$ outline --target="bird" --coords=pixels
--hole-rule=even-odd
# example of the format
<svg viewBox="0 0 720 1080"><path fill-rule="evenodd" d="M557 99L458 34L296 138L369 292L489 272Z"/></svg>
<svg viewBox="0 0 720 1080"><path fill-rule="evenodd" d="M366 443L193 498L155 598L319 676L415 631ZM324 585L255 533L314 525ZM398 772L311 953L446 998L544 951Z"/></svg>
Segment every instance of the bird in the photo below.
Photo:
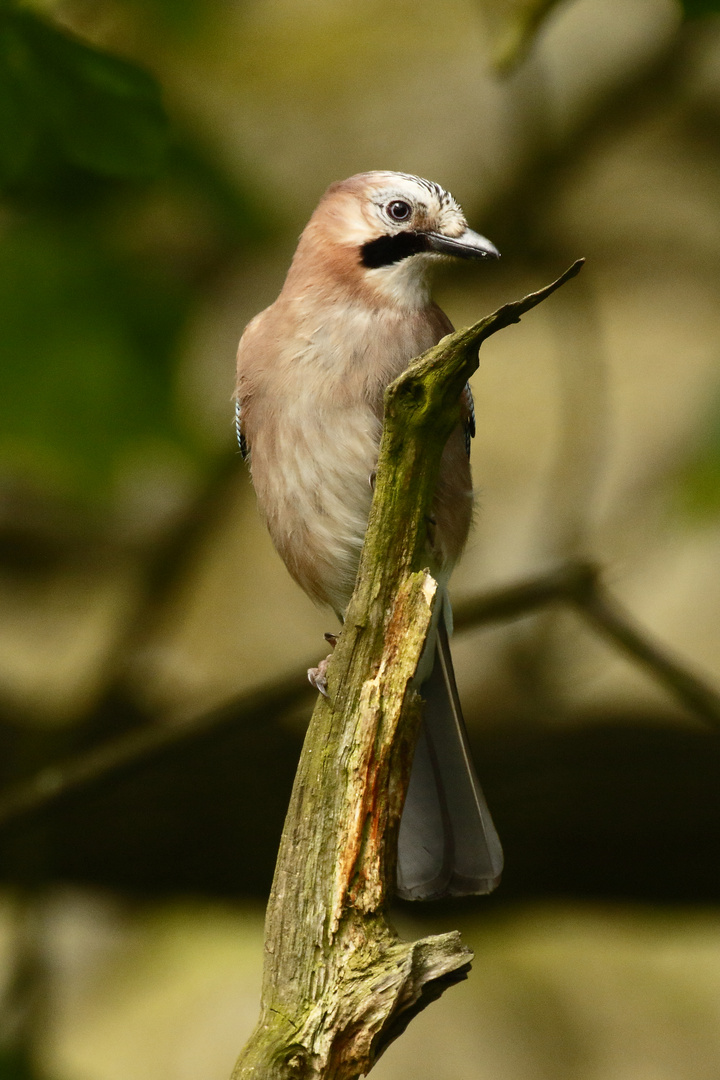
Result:
<svg viewBox="0 0 720 1080"><path fill-rule="evenodd" d="M440 184L403 172L369 171L329 185L305 227L277 299L247 324L238 346L235 420L239 449L248 463L258 505L274 545L294 579L315 603L331 607L341 622L352 594L369 514L382 428L384 390L416 357L454 330L449 318L431 298L428 272L434 263L448 258L496 260L500 253L488 239L470 229L459 203ZM469 385L460 400L461 419L445 445L428 528L431 565L442 598L417 675L424 706L398 836L396 893L411 900L489 893L498 885L503 867L502 848L473 766L450 655L451 611L445 585L467 539L474 509L468 447L476 427ZM323 690L323 670L310 669L309 678Z"/></svg>

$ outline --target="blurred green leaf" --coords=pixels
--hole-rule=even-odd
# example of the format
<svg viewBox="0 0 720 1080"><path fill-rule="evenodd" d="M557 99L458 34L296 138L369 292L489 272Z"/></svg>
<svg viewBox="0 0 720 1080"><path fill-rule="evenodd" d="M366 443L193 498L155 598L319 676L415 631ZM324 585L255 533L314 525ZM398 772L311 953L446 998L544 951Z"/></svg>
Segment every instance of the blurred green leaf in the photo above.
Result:
<svg viewBox="0 0 720 1080"><path fill-rule="evenodd" d="M180 335L197 293L245 244L266 236L273 218L257 198L188 133L177 132L171 145L156 81L134 65L89 46L10 0L0 0L0 178L11 213L0 232L0 471L27 482L36 490L93 502L113 493L115 479L147 453L205 456L178 421L174 407L174 382ZM186 0L188 12L200 2Z"/></svg>
<svg viewBox="0 0 720 1080"><path fill-rule="evenodd" d="M42 153L47 142L70 164L105 176L138 179L154 175L162 162L167 142L168 126L156 81L137 66L87 45L30 12L9 7L0 7L0 182L16 183L32 171L35 156Z"/></svg>
<svg viewBox="0 0 720 1080"><path fill-rule="evenodd" d="M0 467L31 481L35 487L55 489L78 498L98 497L108 492L120 462L140 444L159 440L185 446L188 438L175 421L173 409L173 359L188 302L182 286L137 264L125 264L106 250L90 232L71 231L55 225L32 223L10 230L0 244Z"/></svg>
<svg viewBox="0 0 720 1080"><path fill-rule="evenodd" d="M720 0L681 0L681 4L686 18L694 18L720 12Z"/></svg>

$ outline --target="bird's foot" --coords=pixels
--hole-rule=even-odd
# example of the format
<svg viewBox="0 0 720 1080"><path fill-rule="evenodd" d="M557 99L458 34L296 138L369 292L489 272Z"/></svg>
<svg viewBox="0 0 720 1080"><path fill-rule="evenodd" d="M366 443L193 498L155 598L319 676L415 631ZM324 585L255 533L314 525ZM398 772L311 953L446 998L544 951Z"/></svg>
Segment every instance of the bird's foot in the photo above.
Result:
<svg viewBox="0 0 720 1080"><path fill-rule="evenodd" d="M327 683L327 669L329 662L332 657L332 652L314 668L309 668L307 672L309 682L324 696L328 698ZM325 632L324 637L334 651L340 634Z"/></svg>
<svg viewBox="0 0 720 1080"><path fill-rule="evenodd" d="M307 670L308 679L312 686L321 693L324 697L328 698L327 681L327 668L332 655L330 654L317 665L319 666Z"/></svg>

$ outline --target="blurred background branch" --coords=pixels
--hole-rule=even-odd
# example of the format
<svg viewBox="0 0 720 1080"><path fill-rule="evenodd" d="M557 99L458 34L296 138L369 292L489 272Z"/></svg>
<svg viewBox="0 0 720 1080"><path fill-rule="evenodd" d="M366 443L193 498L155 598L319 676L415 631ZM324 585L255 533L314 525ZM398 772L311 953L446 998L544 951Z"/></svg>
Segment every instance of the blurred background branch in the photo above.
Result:
<svg viewBox="0 0 720 1080"><path fill-rule="evenodd" d="M551 603L571 604L618 649L647 668L650 674L669 690L690 713L716 726L720 726L720 694L639 630L603 586L598 568L588 564L569 563L553 571L530 580L495 589L480 596L463 600L453 616L457 631L524 617ZM304 674L310 662L296 673L258 689L209 713L191 717L177 716L145 724L69 760L50 764L30 779L12 786L0 794L0 829L20 816L33 813L87 785L105 781L117 772L143 764L147 759L229 724L247 725L259 723L315 696Z"/></svg>

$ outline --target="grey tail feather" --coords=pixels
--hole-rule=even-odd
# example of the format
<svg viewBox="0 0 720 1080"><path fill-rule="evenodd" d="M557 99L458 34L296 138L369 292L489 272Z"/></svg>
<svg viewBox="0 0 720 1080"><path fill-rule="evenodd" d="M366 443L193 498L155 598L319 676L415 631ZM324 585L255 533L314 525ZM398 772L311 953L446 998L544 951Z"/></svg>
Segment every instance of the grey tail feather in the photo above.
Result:
<svg viewBox="0 0 720 1080"><path fill-rule="evenodd" d="M499 884L503 866L502 848L473 766L455 680L445 622L441 616L437 628L437 642L432 673L420 689L425 702L399 834L397 881L397 894L406 899L433 899L446 896L488 894Z"/></svg>

